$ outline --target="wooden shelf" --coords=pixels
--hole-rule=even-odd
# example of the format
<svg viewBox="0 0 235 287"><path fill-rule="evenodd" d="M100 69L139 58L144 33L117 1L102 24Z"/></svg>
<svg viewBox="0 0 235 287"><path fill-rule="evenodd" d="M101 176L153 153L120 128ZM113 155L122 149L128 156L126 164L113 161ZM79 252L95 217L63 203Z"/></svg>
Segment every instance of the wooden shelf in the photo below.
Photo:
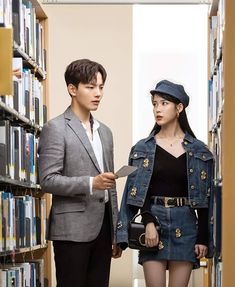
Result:
<svg viewBox="0 0 235 287"><path fill-rule="evenodd" d="M222 260L223 264L222 275L223 286L234 286L234 272L235 252L233 252L233 245L235 241L235 222L234 218L235 214L234 204L235 200L235 157L234 153L235 141L235 128L234 130L235 112L234 108L235 106L235 82L234 78L235 60L235 35L234 31L235 23L235 0L225 0L225 19L224 42L223 56L224 66L224 101L223 130L223 160L222 171L223 175L222 206Z"/></svg>
<svg viewBox="0 0 235 287"><path fill-rule="evenodd" d="M218 8L219 0L212 0L212 2L209 9L209 14L210 18L211 16L215 16L217 13Z"/></svg>
<svg viewBox="0 0 235 287"><path fill-rule="evenodd" d="M41 127L30 120L15 110L10 107L8 107L5 103L0 100L0 117L2 118L4 117L14 122L14 124L19 124L17 125L23 126L27 129L35 131L38 133L41 131L42 127Z"/></svg>
<svg viewBox="0 0 235 287"><path fill-rule="evenodd" d="M14 42L13 49L14 47L14 56L22 57L28 67L34 70L36 76L40 79L45 80L46 78L47 73L36 63L34 59L31 58L23 51L21 49L17 44L17 43Z"/></svg>
<svg viewBox="0 0 235 287"><path fill-rule="evenodd" d="M0 120L6 120L7 126L2 127L0 142L4 149L0 150L6 158L6 169L14 168L14 172L9 173L13 177L0 175L0 187L4 196L13 198L16 202L17 197L37 198L37 201L41 201L43 206L40 205L35 212L42 212L44 221L42 224L48 219L51 205L51 195L43 193L39 184L31 184L29 175L21 176L24 180L15 180L14 177L19 178L18 173L18 165L13 165L19 163L19 170L23 169L24 165L32 167L32 178L33 182L37 182L37 169L36 164L38 159L36 153L36 149L38 146L38 141L44 120L42 114L46 112L44 106L48 101L48 88L46 66L47 48L48 44L47 29L48 24L46 15L39 0L30 0L31 4L27 2L27 7L20 5L16 9L15 13L20 17L13 18L13 28L0 27ZM12 227L10 232L4 230L0 237L1 242L0 263L7 263L9 269L19 262L29 262L33 259L43 259L43 263L40 265L43 270L44 277L43 281L47 287L52 287L52 275L51 266L52 256L51 252L52 244L45 241L45 231L43 226L39 227L37 235L41 235L41 241L37 238L26 243L31 244L43 243L44 244L21 248L14 248L15 242L8 244L7 239L15 236L15 232L7 214L11 212L12 222L14 218L14 200L12 202L11 209L8 213L8 202L6 198L4 206L5 217L0 219ZM20 75L13 74L13 57L19 58L15 62L19 63ZM25 34L25 26L21 27L17 27L19 23L26 23L28 34ZM11 1L7 0L9 5L9 14L12 10ZM33 111L35 98L35 109L37 113ZM25 147L23 151L16 149ZM29 113L31 119L36 118L35 121L29 119ZM3 165L2 174L5 174ZM28 135L30 141L26 142ZM13 98L18 93L19 97ZM0 265L2 270L5 265ZM8 270L5 271L8 277ZM9 131L14 133L9 135ZM29 222L31 217L29 213ZM5 250L9 248L14 250ZM39 228L43 228L42 232Z"/></svg>
<svg viewBox="0 0 235 287"><path fill-rule="evenodd" d="M25 182L20 181L13 179L11 179L11 178L0 175L0 186L3 185L11 185L12 188L18 188L18 187L31 189L40 190L41 190L41 188L39 184L32 184Z"/></svg>
<svg viewBox="0 0 235 287"><path fill-rule="evenodd" d="M0 252L0 257L9 256L19 254L30 252L32 252L40 249L44 249L48 247L47 243L46 245L38 245L30 247L28 247L17 249L11 250Z"/></svg>
<svg viewBox="0 0 235 287"><path fill-rule="evenodd" d="M43 19L47 19L47 16L44 11L41 5L38 1L39 0L31 0L32 3L34 8L35 8L37 16L37 18L41 20Z"/></svg>
<svg viewBox="0 0 235 287"><path fill-rule="evenodd" d="M216 82L214 95L216 114L217 118L215 119L216 123L212 128L210 132L211 134L210 139L214 135L219 132L220 142L219 152L216 156L215 162L221 173L221 177L216 177L215 195L220 207L216 210L215 215L222 210L222 214L217 223L218 231L222 224L222 239L218 237L218 243L212 266L214 279L213 287L230 286L234 286L234 269L235 253L231 251L232 245L235 240L235 221L233 220L235 213L233 204L235 200L235 159L234 155L235 137L235 132L233 124L235 120L235 114L234 110L235 104L235 82L234 78L235 60L235 35L234 31L235 23L235 0L213 0L210 8L209 15L210 21L213 16L217 16L217 42L222 48L217 48L218 56L215 65L210 69L211 73L208 78L213 81L212 75L216 73L222 59L222 68L218 84ZM220 201L217 196L222 197ZM214 50L209 52L213 54ZM220 193L218 190L220 186Z"/></svg>

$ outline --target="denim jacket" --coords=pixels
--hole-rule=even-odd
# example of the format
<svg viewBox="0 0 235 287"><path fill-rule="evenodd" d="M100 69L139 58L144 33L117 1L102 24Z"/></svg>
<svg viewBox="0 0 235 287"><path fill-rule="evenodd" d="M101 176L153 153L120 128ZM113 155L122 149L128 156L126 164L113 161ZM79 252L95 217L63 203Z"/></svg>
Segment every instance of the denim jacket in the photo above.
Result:
<svg viewBox="0 0 235 287"><path fill-rule="evenodd" d="M137 142L135 146L132 147L129 157L129 165L138 166L137 170L128 176L125 187L122 200L117 228L117 243L128 243L128 223L138 211L139 209L143 207L153 171L156 148L156 142L154 136L154 132L150 136ZM182 145L186 152L187 164L188 193L188 197L191 208L209 208L209 216L208 220L209 228L209 240L208 253L207 257L211 257L213 253L213 190L213 178L214 162L212 154L204 143L186 133Z"/></svg>

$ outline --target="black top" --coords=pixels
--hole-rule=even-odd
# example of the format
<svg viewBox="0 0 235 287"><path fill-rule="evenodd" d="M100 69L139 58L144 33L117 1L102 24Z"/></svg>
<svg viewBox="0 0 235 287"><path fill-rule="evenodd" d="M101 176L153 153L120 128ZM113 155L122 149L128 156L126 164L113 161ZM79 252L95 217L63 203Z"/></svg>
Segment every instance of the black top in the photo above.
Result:
<svg viewBox="0 0 235 287"><path fill-rule="evenodd" d="M177 158L158 145L157 144L153 171L149 187L146 197L144 207L143 205L142 211L150 211L150 197L153 196L178 197L188 197L187 165L186 162L186 153L184 153ZM197 209L198 219L198 235L197 244L208 245L208 208L201 208ZM145 225L150 222L154 222L154 221L151 215L145 214L143 217L143 221Z"/></svg>
<svg viewBox="0 0 235 287"><path fill-rule="evenodd" d="M148 194L149 197L154 196L179 197L187 197L188 195L186 160L186 153L184 153L177 158L158 145L156 147L155 161L154 164L153 172L150 183Z"/></svg>

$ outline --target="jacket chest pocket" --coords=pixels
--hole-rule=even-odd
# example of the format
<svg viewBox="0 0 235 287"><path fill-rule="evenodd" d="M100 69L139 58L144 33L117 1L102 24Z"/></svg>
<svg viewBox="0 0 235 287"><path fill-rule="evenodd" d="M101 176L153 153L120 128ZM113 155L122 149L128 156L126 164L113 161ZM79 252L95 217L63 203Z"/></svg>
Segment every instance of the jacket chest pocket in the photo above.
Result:
<svg viewBox="0 0 235 287"><path fill-rule="evenodd" d="M149 157L148 153L140 151L134 151L130 156L130 163L132 166L136 166L138 169L130 175L129 174L128 181L128 190L129 192L128 197L131 199L142 199L145 192L146 192L150 177L151 177L152 169L152 161Z"/></svg>
<svg viewBox="0 0 235 287"><path fill-rule="evenodd" d="M149 163L149 160L147 156L147 153L143 152L136 151L134 152L130 155L130 159L131 163L133 166L138 166L136 167L141 168L148 167Z"/></svg>
<svg viewBox="0 0 235 287"><path fill-rule="evenodd" d="M211 153L207 152L201 152L199 153L195 153L195 164L196 172L195 176L196 176L195 180L197 180L199 186L199 190L202 191L203 196L206 195L206 196L210 196L211 187L213 172L213 156Z"/></svg>

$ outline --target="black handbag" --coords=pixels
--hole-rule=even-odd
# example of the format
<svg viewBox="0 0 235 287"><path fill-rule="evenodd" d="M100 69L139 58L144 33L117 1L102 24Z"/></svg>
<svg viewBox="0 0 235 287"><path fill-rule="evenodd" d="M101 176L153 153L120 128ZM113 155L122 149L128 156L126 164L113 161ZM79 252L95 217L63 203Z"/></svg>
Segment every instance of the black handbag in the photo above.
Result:
<svg viewBox="0 0 235 287"><path fill-rule="evenodd" d="M128 244L129 248L134 249L140 250L151 251L158 250L158 246L150 247L146 247L145 242L145 227L143 223L144 222L135 222L135 219L141 215L141 217L144 213L148 213L149 212L144 212L136 215L130 220L128 228ZM157 230L160 236L160 223L157 217L155 215L154 217L155 221L154 222Z"/></svg>

